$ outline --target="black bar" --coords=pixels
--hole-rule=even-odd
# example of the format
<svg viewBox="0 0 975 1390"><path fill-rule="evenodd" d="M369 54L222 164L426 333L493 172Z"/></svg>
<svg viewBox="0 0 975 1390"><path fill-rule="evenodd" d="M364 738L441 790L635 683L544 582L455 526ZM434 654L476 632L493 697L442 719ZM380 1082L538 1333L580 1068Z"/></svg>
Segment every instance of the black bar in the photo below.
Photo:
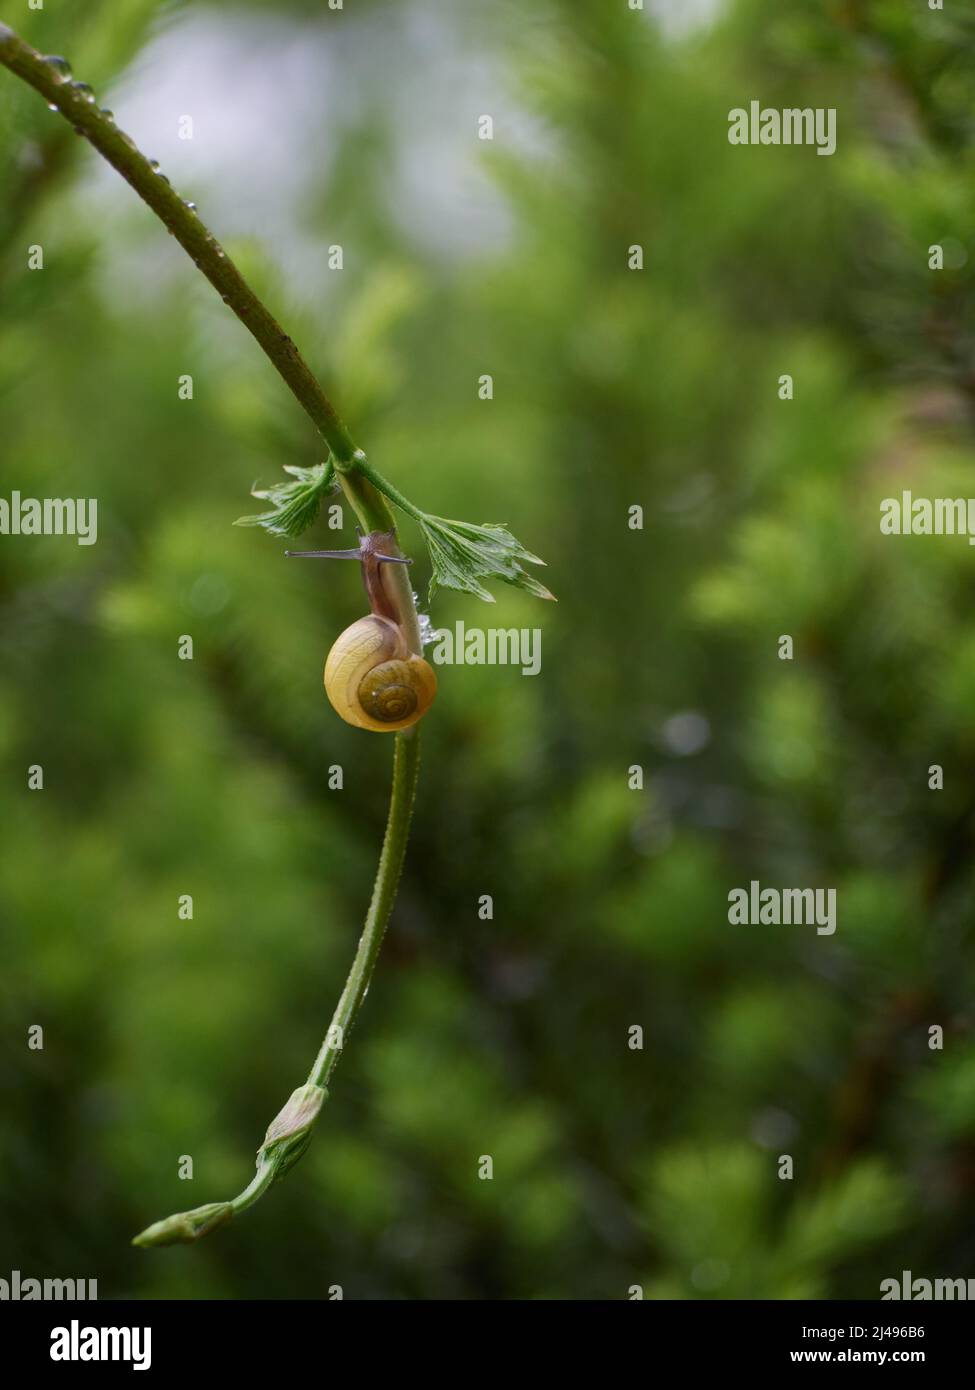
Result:
<svg viewBox="0 0 975 1390"><path fill-rule="evenodd" d="M585 1350L622 1369L621 1356L631 1357L647 1372L672 1365L688 1372L715 1369L746 1373L754 1369L786 1370L798 1365L868 1365L926 1371L956 1366L970 1344L972 1321L968 1302L693 1302L593 1303L555 1302L464 1304L358 1301L351 1299L315 1302L0 1302L0 1329L7 1366L17 1365L24 1384L31 1372L62 1373L66 1380L79 1371L134 1373L136 1360L148 1361L141 1374L155 1374L174 1383L209 1372L275 1377L273 1383L305 1374L324 1375L352 1358L374 1375L387 1357L402 1372L411 1360L413 1372L433 1371L451 1344L450 1361L456 1376L467 1376L454 1340L459 1330L465 1336L478 1379L495 1363L503 1374L543 1353L547 1371ZM54 1360L54 1347L79 1355L85 1350L129 1352L130 1360ZM102 1342L101 1328L138 1330L127 1342L121 1331ZM543 1341L526 1343L524 1338L542 1333Z"/></svg>

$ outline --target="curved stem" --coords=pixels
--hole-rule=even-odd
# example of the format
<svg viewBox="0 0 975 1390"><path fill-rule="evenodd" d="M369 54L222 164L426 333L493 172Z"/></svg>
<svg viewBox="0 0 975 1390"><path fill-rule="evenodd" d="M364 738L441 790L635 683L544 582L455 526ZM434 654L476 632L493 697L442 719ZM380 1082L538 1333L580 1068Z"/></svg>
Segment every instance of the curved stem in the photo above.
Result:
<svg viewBox="0 0 975 1390"><path fill-rule="evenodd" d="M146 1228L132 1243L144 1247L196 1240L252 1206L302 1155L327 1094L326 1085L332 1075L367 992L392 909L404 861L417 786L420 751L419 729L415 726L395 735L392 787L385 835L373 892L357 951L326 1035L304 1085L298 1088L272 1123L258 1152L257 1170L249 1185L233 1200L208 1204L192 1211L177 1213Z"/></svg>
<svg viewBox="0 0 975 1390"><path fill-rule="evenodd" d="M6 25L0 22L0 63L36 90L54 108L106 159L155 213L253 337L318 430L334 457L338 480L364 531L395 531L394 517L382 493L358 470L365 458L290 336L259 299L227 253L199 217L109 115L100 110L86 87L75 84ZM397 579L411 650L420 651L415 604L407 576Z"/></svg>
<svg viewBox="0 0 975 1390"><path fill-rule="evenodd" d="M393 905L404 860L417 784L420 744L419 725L396 734L392 787L387 825L372 897L355 958L325 1039L308 1076L308 1083L325 1087L338 1061L340 1054L366 994Z"/></svg>
<svg viewBox="0 0 975 1390"><path fill-rule="evenodd" d="M359 469L366 460L290 336L286 334L197 215L131 140L95 103L89 89L75 82L0 22L0 63L35 89L123 176L172 234L257 342L330 448L340 483L364 531L395 534L395 520L384 496ZM132 1242L141 1247L196 1240L250 1207L301 1157L327 1093L325 1087L365 997L394 901L407 846L419 768L419 736L416 727L396 734L390 807L376 881L357 951L328 1032L305 1085L297 1089L269 1127L258 1154L256 1175L234 1200L214 1203L172 1216L147 1228ZM419 654L422 648L414 599L406 565L391 565L390 581L396 590L409 647Z"/></svg>
<svg viewBox="0 0 975 1390"><path fill-rule="evenodd" d="M339 461L352 461L357 446L295 345L245 281L239 270L201 220L112 119L101 111L88 93L63 77L53 65L5 25L0 27L0 62L33 87L74 126L125 179L156 214L254 337L317 427Z"/></svg>

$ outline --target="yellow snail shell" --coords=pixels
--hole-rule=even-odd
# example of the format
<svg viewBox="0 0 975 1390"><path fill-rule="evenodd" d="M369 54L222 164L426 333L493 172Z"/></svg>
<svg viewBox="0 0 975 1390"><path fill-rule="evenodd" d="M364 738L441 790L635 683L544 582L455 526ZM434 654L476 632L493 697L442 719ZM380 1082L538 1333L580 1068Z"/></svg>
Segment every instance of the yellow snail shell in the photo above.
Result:
<svg viewBox="0 0 975 1390"><path fill-rule="evenodd" d="M396 731L414 725L428 710L436 695L437 681L432 667L421 657L410 652L400 629L392 620L371 613L354 623L341 634L327 655L324 671L324 686L329 700L343 720L357 727L380 732Z"/></svg>

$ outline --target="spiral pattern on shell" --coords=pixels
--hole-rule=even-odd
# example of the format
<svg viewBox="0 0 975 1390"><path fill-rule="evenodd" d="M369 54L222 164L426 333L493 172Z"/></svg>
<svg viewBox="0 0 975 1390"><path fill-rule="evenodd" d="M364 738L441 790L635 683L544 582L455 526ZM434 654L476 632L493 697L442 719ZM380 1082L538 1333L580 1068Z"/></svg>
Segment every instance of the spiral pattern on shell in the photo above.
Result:
<svg viewBox="0 0 975 1390"><path fill-rule="evenodd" d="M372 614L354 623L340 635L326 659L324 681L329 700L343 719L355 726L381 732L392 732L415 724L432 704L437 688L436 677L430 665L422 658L409 651L400 628L387 618Z"/></svg>
<svg viewBox="0 0 975 1390"><path fill-rule="evenodd" d="M376 666L363 677L358 689L359 703L367 714L383 723L401 720L408 717L416 710L419 700L417 689L411 681L411 672L407 661L388 661Z"/></svg>

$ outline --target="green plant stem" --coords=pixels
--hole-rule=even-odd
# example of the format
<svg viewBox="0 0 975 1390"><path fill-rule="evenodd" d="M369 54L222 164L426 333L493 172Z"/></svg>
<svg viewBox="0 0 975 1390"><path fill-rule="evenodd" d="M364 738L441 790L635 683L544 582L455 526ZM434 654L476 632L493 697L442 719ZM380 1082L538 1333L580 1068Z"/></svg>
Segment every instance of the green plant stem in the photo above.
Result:
<svg viewBox="0 0 975 1390"><path fill-rule="evenodd" d="M258 1154L257 1170L249 1185L231 1201L210 1204L189 1212L176 1213L141 1232L132 1243L144 1247L195 1240L251 1207L302 1155L327 1094L326 1085L333 1072L365 998L394 903L406 851L419 771L420 745L418 726L395 735L393 778L385 835L373 892L356 954L326 1035L304 1086L297 1089L271 1126Z"/></svg>
<svg viewBox="0 0 975 1390"><path fill-rule="evenodd" d="M366 461L364 456L359 466L360 473L380 492L408 515L418 521L423 521L426 515Z"/></svg>
<svg viewBox="0 0 975 1390"><path fill-rule="evenodd" d="M152 209L253 336L320 431L336 458L344 462L351 461L357 449L348 431L294 344L244 279L239 270L201 220L115 123L87 95L59 76L53 65L6 26L0 26L0 61L55 106L79 134L83 134Z"/></svg>
<svg viewBox="0 0 975 1390"><path fill-rule="evenodd" d="M358 469L365 458L293 341L261 301L213 234L127 135L85 92L63 78L53 65L5 24L0 23L0 63L36 90L52 106L106 159L153 211L253 337L318 430L333 456L340 485L363 530L395 533L394 516L381 493ZM415 605L408 573L391 576L399 591L410 649L421 652Z"/></svg>
<svg viewBox="0 0 975 1390"><path fill-rule="evenodd" d="M260 300L215 237L124 132L90 98L4 24L0 23L0 62L41 94L118 171L155 213L255 339L314 424L333 456L339 481L363 529L395 534L394 517L383 495L359 469L366 461L297 347ZM325 1087L365 997L393 906L406 852L419 768L419 734L415 727L395 735L392 785L387 825L372 897L355 957L328 1032L304 1087L298 1088L269 1127L251 1183L233 1201L214 1203L157 1222L135 1238L135 1245L150 1246L198 1239L254 1204L303 1153L326 1093ZM417 653L422 651L414 598L406 566L394 565L391 579L397 586L409 646Z"/></svg>
<svg viewBox="0 0 975 1390"><path fill-rule="evenodd" d="M405 856L417 784L420 750L419 725L396 734L392 788L385 835L372 897L354 961L332 1019L329 1030L308 1076L308 1083L323 1087L327 1085L366 994L393 906Z"/></svg>

